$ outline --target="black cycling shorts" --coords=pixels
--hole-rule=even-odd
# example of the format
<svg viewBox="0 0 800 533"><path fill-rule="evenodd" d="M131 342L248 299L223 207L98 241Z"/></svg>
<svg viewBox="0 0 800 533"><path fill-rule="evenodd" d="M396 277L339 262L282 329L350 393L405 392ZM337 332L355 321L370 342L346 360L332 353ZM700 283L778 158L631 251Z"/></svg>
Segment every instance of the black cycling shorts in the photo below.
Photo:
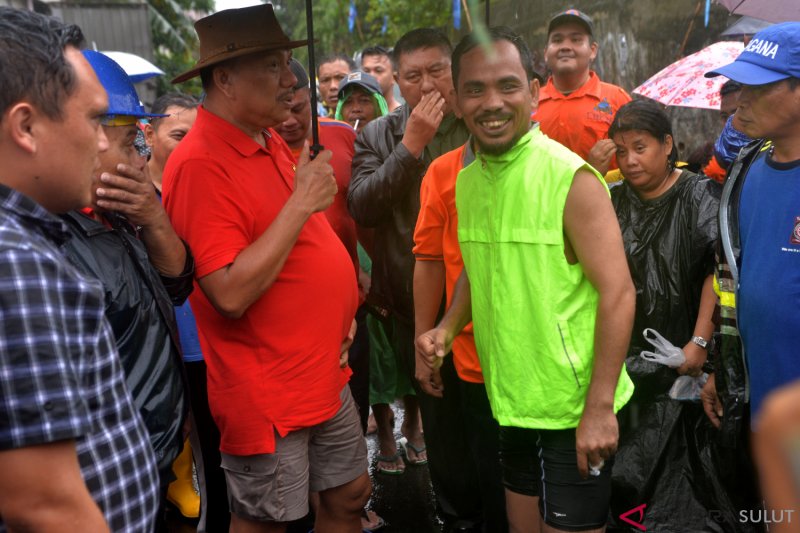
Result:
<svg viewBox="0 0 800 533"><path fill-rule="evenodd" d="M504 485L510 491L529 496L539 496L539 513L548 525L566 531L581 531L604 527L608 518L613 460L606 460L598 476L593 476L583 479L578 472L576 450L575 429L555 430L538 430L504 426L500 428L500 458Z"/></svg>

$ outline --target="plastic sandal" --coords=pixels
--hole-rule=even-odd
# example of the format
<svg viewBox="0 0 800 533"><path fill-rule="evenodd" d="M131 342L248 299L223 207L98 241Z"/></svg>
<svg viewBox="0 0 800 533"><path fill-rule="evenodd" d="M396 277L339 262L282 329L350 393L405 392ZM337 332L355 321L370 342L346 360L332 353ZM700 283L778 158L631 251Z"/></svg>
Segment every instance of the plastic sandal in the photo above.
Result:
<svg viewBox="0 0 800 533"><path fill-rule="evenodd" d="M410 465L415 466L420 466L428 464L428 459L423 459L411 460L408 452L409 448L414 452L416 456L426 451L426 447L425 445L418 447L409 442L407 438L404 437L400 439L399 444L405 455L405 459Z"/></svg>
<svg viewBox="0 0 800 533"><path fill-rule="evenodd" d="M390 475L399 475L405 472L405 466L401 467L397 466L397 462L400 458L400 454L398 450L394 455L390 456L377 455L376 458L379 463L391 464L395 466L388 468L383 468L378 465L376 469L378 473Z"/></svg>

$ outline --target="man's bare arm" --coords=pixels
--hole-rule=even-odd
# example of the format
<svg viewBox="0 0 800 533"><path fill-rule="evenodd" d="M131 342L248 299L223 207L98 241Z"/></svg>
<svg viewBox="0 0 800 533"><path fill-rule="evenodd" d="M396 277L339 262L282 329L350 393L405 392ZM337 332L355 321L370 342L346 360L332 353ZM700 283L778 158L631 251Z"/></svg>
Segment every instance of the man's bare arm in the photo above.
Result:
<svg viewBox="0 0 800 533"><path fill-rule="evenodd" d="M593 173L580 169L576 174L566 201L564 216L564 229L567 240L566 257L574 256L580 264L587 278L599 293L594 350L594 365L582 417L576 432L576 443L579 470L583 476L588 476L588 465L597 465L615 453L618 440L618 426L613 408L615 391L629 344L635 309L635 289L632 283L623 246L622 236L612 204L604 187Z"/></svg>
<svg viewBox="0 0 800 533"><path fill-rule="evenodd" d="M99 508L89 493L81 475L74 441L69 440L15 449L0 451L0 513L9 531L76 532L108 532L109 528Z"/></svg>
<svg viewBox="0 0 800 533"><path fill-rule="evenodd" d="M455 286L450 306L437 327L420 335L416 340L417 357L424 357L435 370L439 368L445 355L451 351L454 338L472 320L471 291L466 268L462 272ZM442 386L440 377L434 373L433 388L441 390Z"/></svg>
<svg viewBox="0 0 800 533"><path fill-rule="evenodd" d="M240 252L231 264L199 279L199 285L219 313L229 318L239 318L273 283L282 269L305 223L313 213L324 210L332 203L337 187L329 161L332 155L330 151L323 151L313 161L309 161L307 144L301 154L295 178L295 190L268 229L249 246Z"/></svg>
<svg viewBox="0 0 800 533"><path fill-rule="evenodd" d="M443 299L445 287L445 268L443 260L417 260L415 264L413 283L415 334L415 339L433 328ZM441 397L443 392L430 386L435 371L431 361L423 354L417 350L415 376L423 390L432 396Z"/></svg>

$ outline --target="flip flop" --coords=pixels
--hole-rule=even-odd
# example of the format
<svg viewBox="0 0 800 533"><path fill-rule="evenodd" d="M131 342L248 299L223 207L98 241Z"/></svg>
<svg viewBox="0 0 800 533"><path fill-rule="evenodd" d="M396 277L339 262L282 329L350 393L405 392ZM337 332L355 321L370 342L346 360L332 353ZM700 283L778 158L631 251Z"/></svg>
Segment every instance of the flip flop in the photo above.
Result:
<svg viewBox="0 0 800 533"><path fill-rule="evenodd" d="M397 462L400 457L399 451L390 456L377 455L376 458L379 463L391 464L395 466L391 468L383 468L378 464L376 468L378 473L390 475L400 475L404 473L405 469L405 465L401 462L403 464L402 468L398 466Z"/></svg>
<svg viewBox="0 0 800 533"><path fill-rule="evenodd" d="M399 440L399 444L404 453L406 461L413 466L420 466L428 464L428 459L422 459L412 460L408 452L410 448L414 452L417 457L422 453L426 451L426 447L427 446L423 445L419 448L410 442L404 437Z"/></svg>
<svg viewBox="0 0 800 533"><path fill-rule="evenodd" d="M372 532L377 531L385 526L386 526L386 521L380 516L373 512L375 519L374 525L369 525L371 524L368 510L364 509L362 512L362 528L364 532Z"/></svg>

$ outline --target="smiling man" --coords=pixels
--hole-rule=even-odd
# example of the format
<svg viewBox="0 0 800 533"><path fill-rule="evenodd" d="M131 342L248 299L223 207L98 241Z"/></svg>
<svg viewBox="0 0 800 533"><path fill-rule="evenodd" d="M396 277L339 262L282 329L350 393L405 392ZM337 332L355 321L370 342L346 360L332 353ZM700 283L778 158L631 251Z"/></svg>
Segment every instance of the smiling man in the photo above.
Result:
<svg viewBox="0 0 800 533"><path fill-rule="evenodd" d="M417 348L434 368L450 350L455 337L471 319L491 409L500 426L500 451L510 531L603 531L607 519L612 461L619 440L615 412L629 400L634 388L622 366L632 327L635 293L628 271L619 227L602 177L579 157L542 134L529 117L539 95L530 51L522 39L507 28L492 28L489 33L494 51L487 53L474 33L464 37L453 53L453 71L458 107L473 137L474 160L459 173L456 189L459 243L465 266L455 288L451 306L437 327L417 337Z"/></svg>
<svg viewBox="0 0 800 533"><path fill-rule="evenodd" d="M209 405L221 432L222 467L225 471L231 512L231 531L285 532L287 522L307 515L309 491L319 492L320 502L316 510L316 532L360 533L360 513L370 493L366 450L357 411L347 384L351 373L346 361L353 335L358 293L354 264L323 213L334 200L337 189L327 149L311 161L307 146L296 161L286 143L273 128L290 118L297 79L290 68L291 49L305 45L307 41L290 41L281 29L270 4L218 12L196 22L200 43L200 59L195 67L173 81L178 82L200 75L207 96L189 133L171 155L164 173L165 205L179 234L189 242L197 260L196 278L200 290L191 297L208 371Z"/></svg>
<svg viewBox="0 0 800 533"><path fill-rule="evenodd" d="M614 160L615 145L607 137L607 131L617 110L632 99L622 88L601 81L590 65L597 57L598 45L593 36L594 26L591 17L576 9L569 9L553 17L548 26L548 39L544 54L547 67L552 73L546 85L541 89L538 106L534 119L540 123L541 131L568 148L587 161L602 174L616 167Z"/></svg>

